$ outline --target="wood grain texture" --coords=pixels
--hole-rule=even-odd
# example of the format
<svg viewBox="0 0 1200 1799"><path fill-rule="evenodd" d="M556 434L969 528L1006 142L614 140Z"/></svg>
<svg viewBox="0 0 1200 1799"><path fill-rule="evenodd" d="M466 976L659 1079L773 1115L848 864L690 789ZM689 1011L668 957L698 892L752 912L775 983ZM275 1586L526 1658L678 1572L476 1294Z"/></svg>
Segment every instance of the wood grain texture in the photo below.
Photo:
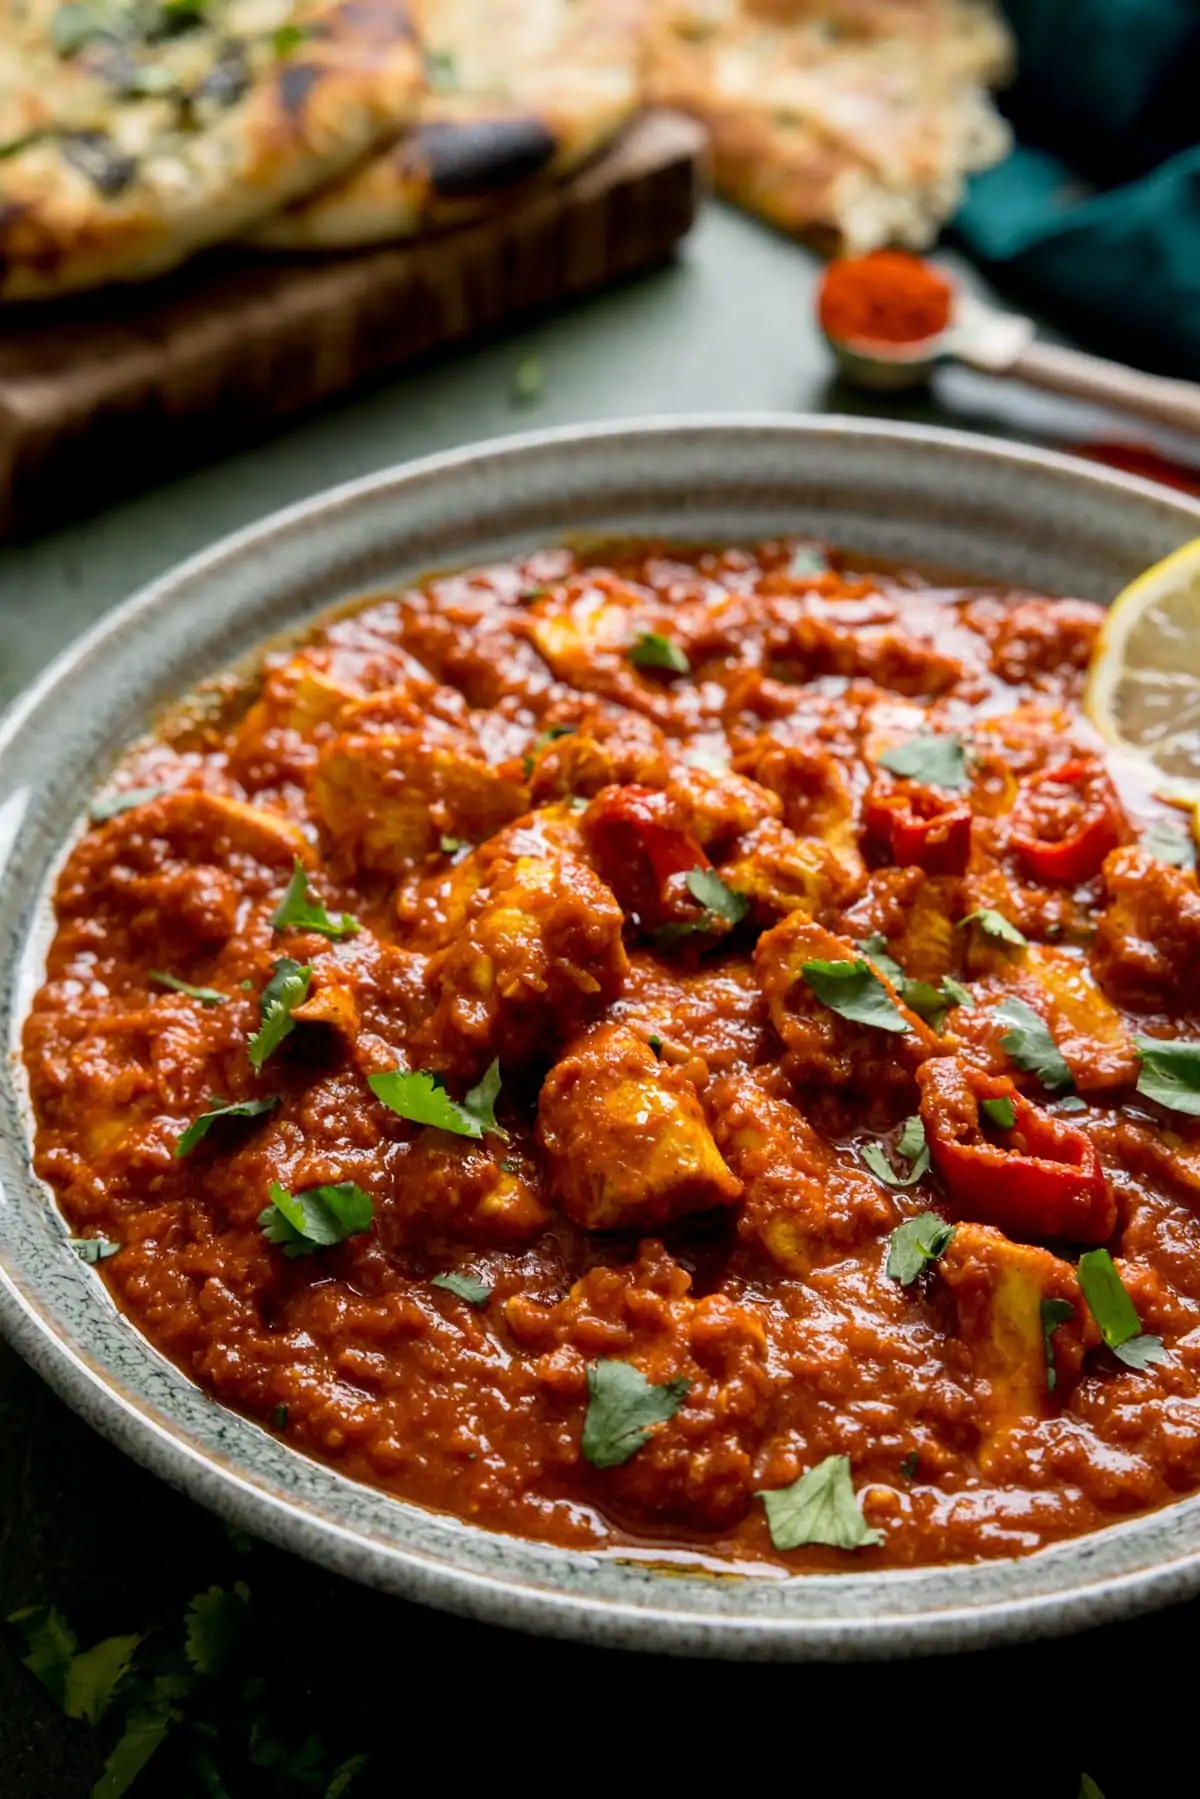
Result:
<svg viewBox="0 0 1200 1799"><path fill-rule="evenodd" d="M701 127L681 115L658 110L642 116L607 154L564 185L475 226L422 242L315 260L221 252L147 288L114 289L42 309L9 308L0 322L0 535L27 535L235 445L242 446L304 409L395 369L410 359L664 260L692 224L704 185L705 139Z"/></svg>

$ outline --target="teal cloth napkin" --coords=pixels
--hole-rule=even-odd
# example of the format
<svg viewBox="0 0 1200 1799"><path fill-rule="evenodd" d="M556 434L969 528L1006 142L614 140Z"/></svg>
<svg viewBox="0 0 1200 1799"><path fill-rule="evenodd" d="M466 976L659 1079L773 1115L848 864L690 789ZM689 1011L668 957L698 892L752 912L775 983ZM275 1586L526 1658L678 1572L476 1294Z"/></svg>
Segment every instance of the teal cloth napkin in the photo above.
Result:
<svg viewBox="0 0 1200 1799"><path fill-rule="evenodd" d="M1006 8L1017 42L1019 78L1003 101L1017 135L1016 149L1002 164L973 178L954 227L967 250L1022 303L1035 305L1100 350L1172 374L1200 378L1200 0L1009 0Z"/></svg>

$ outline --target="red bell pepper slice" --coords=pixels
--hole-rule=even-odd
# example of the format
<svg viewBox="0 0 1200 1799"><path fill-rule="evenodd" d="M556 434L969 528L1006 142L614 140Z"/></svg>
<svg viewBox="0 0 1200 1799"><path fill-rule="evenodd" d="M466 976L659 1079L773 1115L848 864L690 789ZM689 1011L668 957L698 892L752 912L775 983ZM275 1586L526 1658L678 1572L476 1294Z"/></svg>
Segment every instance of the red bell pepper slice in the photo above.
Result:
<svg viewBox="0 0 1200 1799"><path fill-rule="evenodd" d="M1022 782L1012 814L1010 841L1028 872L1039 880L1073 886L1094 878L1107 855L1123 841L1127 833L1119 798L1102 764L1096 758L1081 758L1043 770Z"/></svg>
<svg viewBox="0 0 1200 1799"><path fill-rule="evenodd" d="M868 797L864 810L864 819L868 832L889 848L896 866L916 866L931 874L963 874L968 864L971 845L972 813L966 800L950 800L934 789L905 781Z"/></svg>
<svg viewBox="0 0 1200 1799"><path fill-rule="evenodd" d="M1092 1142L1085 1133L1025 1099L1008 1076L993 1076L963 1065L951 1056L929 1059L916 1073L921 1092L920 1109L933 1164L955 1206L967 1219L993 1225L1018 1241L1102 1244L1111 1236L1116 1224L1116 1203ZM1009 1100L1015 1115L1011 1129L984 1128L980 1113L981 1101Z"/></svg>
<svg viewBox="0 0 1200 1799"><path fill-rule="evenodd" d="M679 804L664 793L634 785L605 788L590 805L583 819L584 833L622 907L648 925L690 916L700 910L686 887L686 875L695 870L708 870L713 866L693 834L682 825Z"/></svg>

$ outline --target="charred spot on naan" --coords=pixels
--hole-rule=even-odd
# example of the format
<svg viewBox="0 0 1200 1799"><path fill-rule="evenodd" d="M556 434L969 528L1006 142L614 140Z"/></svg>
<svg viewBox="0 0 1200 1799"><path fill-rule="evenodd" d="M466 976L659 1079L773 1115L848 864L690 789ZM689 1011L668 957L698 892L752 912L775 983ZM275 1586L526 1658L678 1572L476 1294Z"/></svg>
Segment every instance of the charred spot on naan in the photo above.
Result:
<svg viewBox="0 0 1200 1799"><path fill-rule="evenodd" d="M515 186L540 174L553 159L559 146L554 135L540 119L529 115L499 116L467 122L433 121L423 125L397 153L423 170L434 194L446 199L467 198Z"/></svg>

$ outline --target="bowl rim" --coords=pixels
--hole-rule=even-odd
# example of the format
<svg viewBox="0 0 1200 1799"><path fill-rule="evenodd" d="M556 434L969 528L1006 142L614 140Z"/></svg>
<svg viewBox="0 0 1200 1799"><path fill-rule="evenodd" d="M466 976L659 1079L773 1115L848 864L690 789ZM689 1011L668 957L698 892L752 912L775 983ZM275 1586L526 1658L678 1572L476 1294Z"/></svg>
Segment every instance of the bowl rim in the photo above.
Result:
<svg viewBox="0 0 1200 1799"><path fill-rule="evenodd" d="M145 1409L112 1372L101 1369L22 1291L17 1275L0 1252L0 1328L15 1349L77 1413L142 1465L227 1520L337 1572L466 1617L578 1640L676 1654L765 1659L863 1658L995 1645L1126 1617L1200 1591L1200 1540L1118 1574L1094 1565L1089 1548L1130 1527L1119 1523L1003 1564L1014 1567L1047 1557L1077 1567L1070 1586L979 1603L930 1605L917 1612L888 1610L886 1595L936 1570L800 1576L809 1590L869 1579L880 1588L878 1614L783 1617L671 1608L668 1583L659 1582L668 1604L640 1604L608 1596L535 1586L498 1572L482 1573L367 1533L258 1481L188 1435L184 1428ZM1140 497L1200 532L1200 499L1065 453L942 427L836 414L753 413L660 415L533 430L461 446L384 468L305 497L223 536L138 589L62 650L0 716L0 765L31 719L64 681L82 670L100 647L146 624L187 583L338 507L387 491L399 482L452 473L475 462L626 438L661 439L675 435L777 434L781 440L843 434L882 446L915 444L1082 481L1101 495ZM1200 1494L1143 1517L1158 1520L1190 1503L1200 1513ZM28 1167L23 1186L46 1195ZM143 1352L159 1354L134 1331Z"/></svg>

